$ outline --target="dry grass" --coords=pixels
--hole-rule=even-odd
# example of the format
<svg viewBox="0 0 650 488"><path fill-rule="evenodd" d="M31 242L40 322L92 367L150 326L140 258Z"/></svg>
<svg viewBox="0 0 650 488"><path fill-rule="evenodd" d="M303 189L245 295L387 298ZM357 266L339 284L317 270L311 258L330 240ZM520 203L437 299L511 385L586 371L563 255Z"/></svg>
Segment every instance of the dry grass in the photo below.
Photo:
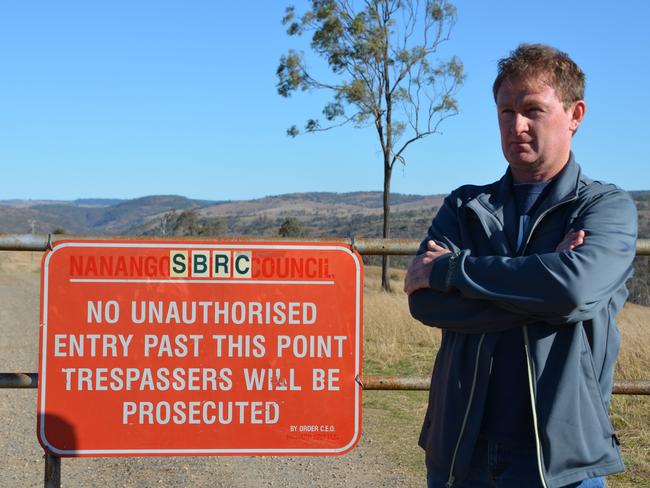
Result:
<svg viewBox="0 0 650 488"><path fill-rule="evenodd" d="M622 380L648 378L650 374L650 308L628 303L621 312L617 319L621 333L621 347L616 368L616 378Z"/></svg>
<svg viewBox="0 0 650 488"><path fill-rule="evenodd" d="M614 395L610 411L611 418L621 440L627 472L611 478L610 486L614 487L643 486L650 487L650 407L650 397L644 396ZM615 378L623 380L650 379L650 308L628 303L617 318L622 337L622 344L616 368Z"/></svg>
<svg viewBox="0 0 650 488"><path fill-rule="evenodd" d="M409 316L406 296L402 291L403 271L392 270L391 279L394 291L390 294L380 290L380 268L366 266L365 275L364 314L364 374L418 375L429 374L440 340L440 331L424 326ZM418 449L411 449L417 443L417 434L426 404L426 394L406 392L366 392L364 400L365 415L379 415L387 453L400 458L404 468L412 477L423 476L422 455ZM611 407L611 417L620 439L627 469L625 473L607 478L611 488L650 486L650 396L614 395ZM616 379L650 379L650 308L631 304L627 304L617 319L622 337L622 344L616 368Z"/></svg>
<svg viewBox="0 0 650 488"><path fill-rule="evenodd" d="M0 274L10 274L20 272L40 272L41 262L43 254L42 252L24 252L0 251Z"/></svg>
<svg viewBox="0 0 650 488"><path fill-rule="evenodd" d="M380 268L366 266L365 277L364 304L364 368L366 373L381 374L408 374L421 375L430 374L433 358L440 342L440 330L423 326L409 315L405 293L401 290L404 271L392 271L391 280L393 284L393 293L386 293L380 290Z"/></svg>

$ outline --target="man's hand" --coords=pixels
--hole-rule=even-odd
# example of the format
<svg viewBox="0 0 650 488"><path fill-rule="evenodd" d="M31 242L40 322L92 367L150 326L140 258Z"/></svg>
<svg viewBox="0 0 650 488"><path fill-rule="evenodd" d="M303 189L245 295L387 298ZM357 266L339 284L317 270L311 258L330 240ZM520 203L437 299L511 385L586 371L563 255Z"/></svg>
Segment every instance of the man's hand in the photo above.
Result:
<svg viewBox="0 0 650 488"><path fill-rule="evenodd" d="M450 251L436 244L432 239L427 242L427 251L424 253L415 257L410 264L405 277L404 286L404 291L409 295L418 289L429 288L429 279L435 259L445 254L450 252Z"/></svg>
<svg viewBox="0 0 650 488"><path fill-rule="evenodd" d="M584 243L585 234L585 230L577 230L579 231L570 230L556 248L556 252L560 253L563 252L567 252L572 250L576 247Z"/></svg>

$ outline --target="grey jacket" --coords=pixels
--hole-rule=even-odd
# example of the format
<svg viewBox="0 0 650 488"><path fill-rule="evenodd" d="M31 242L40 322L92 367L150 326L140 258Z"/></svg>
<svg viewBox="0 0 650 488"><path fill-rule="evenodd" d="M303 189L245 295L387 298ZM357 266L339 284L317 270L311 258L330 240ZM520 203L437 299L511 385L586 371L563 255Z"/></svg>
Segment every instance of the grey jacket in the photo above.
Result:
<svg viewBox="0 0 650 488"><path fill-rule="evenodd" d="M513 222L516 214L509 169L501 180L487 186L462 186L449 195L433 221L419 252L424 252L426 240L433 239L453 252L434 260L429 289L419 290L409 296L410 313L422 323L442 328L442 342L436 358L431 383L429 402L419 443L426 451L427 468L452 485L465 477L481 425L490 372L490 362L500 331L522 326L528 371L528 385L520 385L530 391L540 479L544 487L558 487L587 478L619 472L624 469L616 436L608 416L614 368L621 338L614 318L627 299L626 280L631 276L637 230L636 209L629 195L613 185L594 181L583 175L573 156L536 212L522 251L516 256L504 232L504 222ZM570 229L586 231L584 244L568 252L554 252L559 243Z"/></svg>

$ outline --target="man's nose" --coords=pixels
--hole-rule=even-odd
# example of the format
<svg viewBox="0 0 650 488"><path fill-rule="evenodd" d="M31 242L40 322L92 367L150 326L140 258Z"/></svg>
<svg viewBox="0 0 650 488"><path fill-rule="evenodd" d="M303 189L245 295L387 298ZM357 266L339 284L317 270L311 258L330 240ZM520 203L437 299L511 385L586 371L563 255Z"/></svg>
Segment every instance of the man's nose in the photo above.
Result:
<svg viewBox="0 0 650 488"><path fill-rule="evenodd" d="M528 129L528 121L526 117L519 113L515 113L512 123L512 129L516 135L526 132Z"/></svg>

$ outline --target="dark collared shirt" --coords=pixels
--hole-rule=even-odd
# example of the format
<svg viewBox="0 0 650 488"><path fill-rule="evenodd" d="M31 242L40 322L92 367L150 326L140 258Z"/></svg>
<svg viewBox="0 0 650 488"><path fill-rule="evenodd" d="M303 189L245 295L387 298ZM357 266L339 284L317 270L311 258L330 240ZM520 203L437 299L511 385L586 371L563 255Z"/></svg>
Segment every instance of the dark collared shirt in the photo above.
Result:
<svg viewBox="0 0 650 488"><path fill-rule="evenodd" d="M512 440L527 443L534 443L532 415L528 385L526 360L524 345L523 332L519 326L501 333L492 358L490 380L481 431L483 436L495 440ZM518 221L509 222L506 226L510 242L514 244L513 248L519 253L523 245L538 203L542 201L550 186L551 180L535 183L513 184L513 191L518 213Z"/></svg>

